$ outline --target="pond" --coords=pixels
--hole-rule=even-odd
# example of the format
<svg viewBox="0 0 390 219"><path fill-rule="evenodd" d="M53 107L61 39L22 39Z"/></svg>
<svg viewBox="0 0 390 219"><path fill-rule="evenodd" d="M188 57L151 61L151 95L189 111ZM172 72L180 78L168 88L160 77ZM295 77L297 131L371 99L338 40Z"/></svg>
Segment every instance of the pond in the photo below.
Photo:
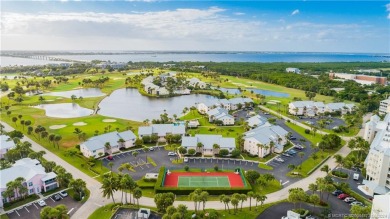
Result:
<svg viewBox="0 0 390 219"><path fill-rule="evenodd" d="M219 90L226 94L226 93L231 94L241 94L241 91L239 89L235 88L220 88L217 90Z"/></svg>
<svg viewBox="0 0 390 219"><path fill-rule="evenodd" d="M81 97L86 98L91 97L95 97L104 96L105 94L104 92L103 94L99 88L82 88L84 89L79 89L67 91L57 92L51 92L42 94L42 95L49 96L58 96L67 98L71 98L72 95L75 95L78 99L81 95Z"/></svg>
<svg viewBox="0 0 390 219"><path fill-rule="evenodd" d="M81 107L78 104L74 103L61 103L59 104L42 104L35 107L35 108L44 109L46 113L46 116L50 117L63 118L74 118L86 116L93 114L93 110Z"/></svg>
<svg viewBox="0 0 390 219"><path fill-rule="evenodd" d="M100 111L99 109L98 114L106 116L138 121L143 121L147 119L151 120L160 118L160 114L164 113L164 109L171 117L174 113L179 117L185 107L189 108L200 102L207 102L211 99L216 98L208 95L198 94L185 95L167 98L156 98L144 96L139 93L137 89L131 88L123 88L115 91L109 96L103 99L99 105Z"/></svg>
<svg viewBox="0 0 390 219"><path fill-rule="evenodd" d="M272 91L260 89L250 88L252 89L245 89L249 91L249 92L252 91L256 94L260 94L266 96L283 97L287 97L291 96L287 93Z"/></svg>

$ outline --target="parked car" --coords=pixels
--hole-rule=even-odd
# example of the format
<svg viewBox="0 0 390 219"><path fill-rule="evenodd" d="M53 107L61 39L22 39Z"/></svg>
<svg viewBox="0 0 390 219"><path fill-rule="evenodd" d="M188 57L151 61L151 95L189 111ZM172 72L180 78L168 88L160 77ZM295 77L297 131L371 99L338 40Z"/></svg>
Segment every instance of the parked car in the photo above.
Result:
<svg viewBox="0 0 390 219"><path fill-rule="evenodd" d="M56 201L57 201L61 200L61 196L57 194L55 194L51 196L52 199Z"/></svg>
<svg viewBox="0 0 390 219"><path fill-rule="evenodd" d="M281 155L287 157L292 157L290 154L286 153L282 153Z"/></svg>
<svg viewBox="0 0 390 219"><path fill-rule="evenodd" d="M184 160L183 160L186 164L189 160L188 157L184 157Z"/></svg>
<svg viewBox="0 0 390 219"><path fill-rule="evenodd" d="M174 152L168 152L168 156L175 156L178 155Z"/></svg>
<svg viewBox="0 0 390 219"><path fill-rule="evenodd" d="M270 115L270 113L266 112L264 112L264 115Z"/></svg>
<svg viewBox="0 0 390 219"><path fill-rule="evenodd" d="M363 203L358 201L355 201L349 204L352 206L356 205L360 206L364 206L364 204Z"/></svg>
<svg viewBox="0 0 390 219"><path fill-rule="evenodd" d="M355 202L356 200L356 199L352 197L348 197L344 199L344 202L349 203Z"/></svg>
<svg viewBox="0 0 390 219"><path fill-rule="evenodd" d="M304 147L299 145L295 145L294 148L295 149L299 150L303 150L304 148Z"/></svg>
<svg viewBox="0 0 390 219"><path fill-rule="evenodd" d="M297 153L295 150L291 149L288 151L287 152L288 154L293 155Z"/></svg>
<svg viewBox="0 0 390 219"><path fill-rule="evenodd" d="M149 150L150 151L154 151L154 147L150 147Z"/></svg>
<svg viewBox="0 0 390 219"><path fill-rule="evenodd" d="M291 137L290 135L289 140L296 140L296 137L292 136Z"/></svg>
<svg viewBox="0 0 390 219"><path fill-rule="evenodd" d="M43 200L41 200L37 202L38 205L42 207L43 207L47 205L45 201Z"/></svg>
<svg viewBox="0 0 390 219"><path fill-rule="evenodd" d="M108 156L107 157L108 160L113 160L113 156L110 155Z"/></svg>
<svg viewBox="0 0 390 219"><path fill-rule="evenodd" d="M137 218L148 219L150 217L151 211L150 209L142 208L140 208L137 214Z"/></svg>
<svg viewBox="0 0 390 219"><path fill-rule="evenodd" d="M353 180L358 181L359 179L359 174L358 173L354 173L353 176Z"/></svg>
<svg viewBox="0 0 390 219"><path fill-rule="evenodd" d="M343 191L341 190L336 190L332 192L332 195L337 196L343 193Z"/></svg>
<svg viewBox="0 0 390 219"><path fill-rule="evenodd" d="M349 197L349 195L344 193L343 193L339 195L338 194L338 199L344 200L345 198Z"/></svg>
<svg viewBox="0 0 390 219"><path fill-rule="evenodd" d="M68 195L69 194L65 191L62 191L58 194L63 197L67 197Z"/></svg>
<svg viewBox="0 0 390 219"><path fill-rule="evenodd" d="M278 157L276 157L275 160L276 161L283 163L284 161L282 158Z"/></svg>

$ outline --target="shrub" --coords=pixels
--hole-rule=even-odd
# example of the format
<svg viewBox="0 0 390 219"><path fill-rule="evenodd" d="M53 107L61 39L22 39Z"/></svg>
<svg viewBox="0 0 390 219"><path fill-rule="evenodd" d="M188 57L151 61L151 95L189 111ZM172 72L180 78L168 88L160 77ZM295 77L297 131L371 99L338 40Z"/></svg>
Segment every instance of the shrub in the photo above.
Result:
<svg viewBox="0 0 390 219"><path fill-rule="evenodd" d="M189 171L189 166L187 164L184 168L185 171Z"/></svg>
<svg viewBox="0 0 390 219"><path fill-rule="evenodd" d="M310 134L310 130L309 129L305 129L305 134Z"/></svg>
<svg viewBox="0 0 390 219"><path fill-rule="evenodd" d="M347 178L348 176L348 174L344 172L336 170L333 170L332 173L332 175L342 178Z"/></svg>
<svg viewBox="0 0 390 219"><path fill-rule="evenodd" d="M218 165L216 165L215 164L214 169L217 173L219 170L219 169Z"/></svg>

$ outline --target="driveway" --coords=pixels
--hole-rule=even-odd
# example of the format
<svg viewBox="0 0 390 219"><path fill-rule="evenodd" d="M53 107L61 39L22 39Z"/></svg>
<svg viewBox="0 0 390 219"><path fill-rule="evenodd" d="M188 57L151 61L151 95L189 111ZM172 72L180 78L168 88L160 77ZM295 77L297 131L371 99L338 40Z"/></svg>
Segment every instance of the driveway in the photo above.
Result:
<svg viewBox="0 0 390 219"><path fill-rule="evenodd" d="M297 121L310 125L315 125L319 126L318 123L319 120L324 119L329 119L330 123L325 126L325 129L331 130L335 127L344 126L346 125L344 121L345 120L339 119L341 118L330 117L326 117L320 118L316 117L312 118L302 117L299 119L297 119Z"/></svg>
<svg viewBox="0 0 390 219"><path fill-rule="evenodd" d="M331 212L328 218L344 218L340 215L350 214L350 206L342 200L337 199L337 197L330 194L328 199L327 197L328 193L324 193L322 200L329 204L329 209L330 207ZM272 206L264 211L264 212L257 217L257 219L280 218L287 215L287 211L294 208L294 204L289 202L285 202ZM319 216L325 207L321 207L315 206L307 203L302 203L302 208L306 209L310 211L309 215L315 215ZM300 204L298 202L295 207L299 208ZM310 192L306 192L310 195L313 194Z"/></svg>
<svg viewBox="0 0 390 219"><path fill-rule="evenodd" d="M11 213L7 214L10 219L40 219L40 213L43 207L40 207L37 203L33 203L29 206L28 206L18 209L20 210L15 210ZM82 205L82 203L74 200L69 196L65 197L58 201L54 201L50 196L45 199L44 199L48 207L49 206L54 207L60 204L63 204L67 206L69 215L72 216Z"/></svg>

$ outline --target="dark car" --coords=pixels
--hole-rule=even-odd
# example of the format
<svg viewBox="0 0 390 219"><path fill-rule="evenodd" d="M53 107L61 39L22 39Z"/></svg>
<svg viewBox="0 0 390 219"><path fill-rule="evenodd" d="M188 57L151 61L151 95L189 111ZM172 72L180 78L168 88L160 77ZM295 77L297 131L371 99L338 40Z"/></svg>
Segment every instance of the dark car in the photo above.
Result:
<svg viewBox="0 0 390 219"><path fill-rule="evenodd" d="M296 140L296 137L292 136L290 136L289 139L292 140Z"/></svg>
<svg viewBox="0 0 390 219"><path fill-rule="evenodd" d="M340 190L336 190L332 192L332 195L337 196L343 193L344 192Z"/></svg>
<svg viewBox="0 0 390 219"><path fill-rule="evenodd" d="M52 199L56 201L57 201L61 200L61 196L57 194L55 194L51 196Z"/></svg>

